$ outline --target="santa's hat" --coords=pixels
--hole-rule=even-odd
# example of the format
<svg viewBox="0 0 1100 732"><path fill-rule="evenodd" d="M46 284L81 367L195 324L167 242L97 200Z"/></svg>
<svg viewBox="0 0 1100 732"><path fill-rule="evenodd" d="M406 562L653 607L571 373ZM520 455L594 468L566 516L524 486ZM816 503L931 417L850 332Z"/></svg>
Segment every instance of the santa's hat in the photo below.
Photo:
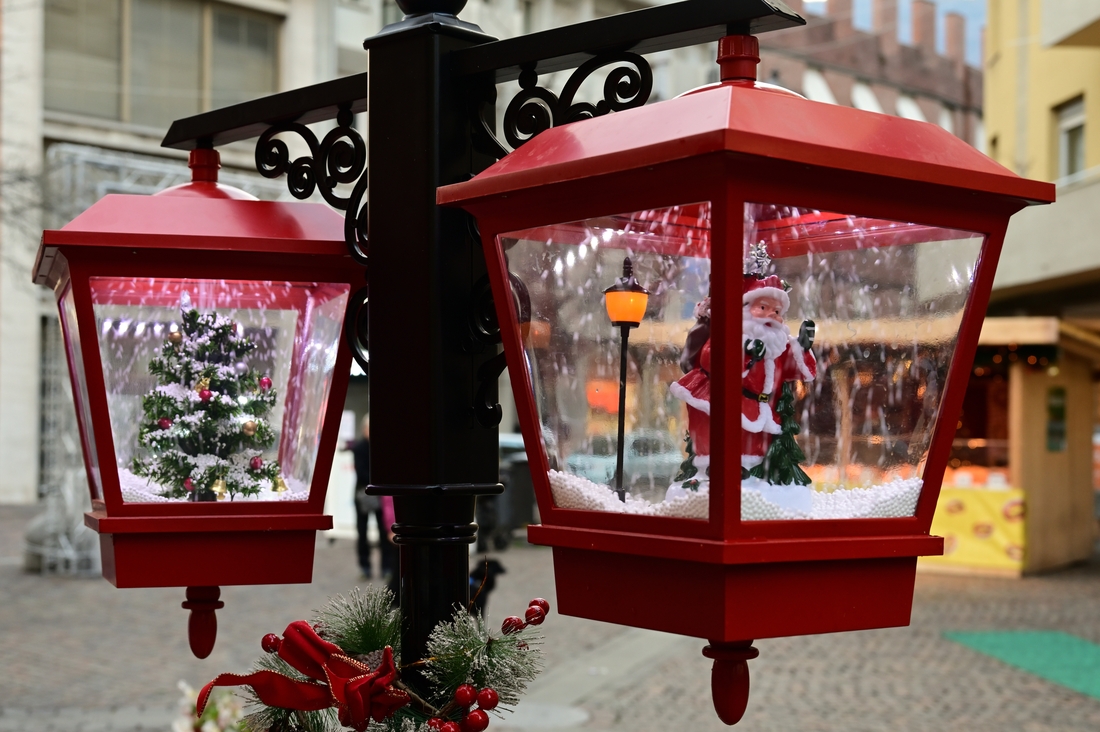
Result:
<svg viewBox="0 0 1100 732"><path fill-rule="evenodd" d="M787 293L788 286L778 276L772 275L762 278L755 275L748 275L744 277L743 306L747 306L760 297L769 297L779 302L781 315L785 315L791 302Z"/></svg>

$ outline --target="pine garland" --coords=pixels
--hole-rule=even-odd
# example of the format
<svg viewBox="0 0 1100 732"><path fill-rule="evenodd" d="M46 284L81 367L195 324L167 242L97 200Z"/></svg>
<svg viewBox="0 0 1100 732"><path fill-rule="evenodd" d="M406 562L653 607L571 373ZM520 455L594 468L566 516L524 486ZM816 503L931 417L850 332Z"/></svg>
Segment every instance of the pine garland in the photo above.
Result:
<svg viewBox="0 0 1100 732"><path fill-rule="evenodd" d="M517 705L527 686L541 671L540 651L533 648L540 641L529 628L507 635L495 636L487 629L481 616L459 608L452 623L438 625L428 639L429 658L424 675L435 684L436 695L432 698L444 705L449 700L458 686L467 682L478 688L489 687L498 692L501 706L506 708Z"/></svg>
<svg viewBox="0 0 1100 732"><path fill-rule="evenodd" d="M388 590L380 590L369 586L366 593L355 587L347 598L339 594L317 613L315 619L320 635L339 646L352 657L366 656L389 645L393 650L395 657L400 657L400 633L401 627L399 611L393 608L393 594Z"/></svg>
<svg viewBox="0 0 1100 732"><path fill-rule="evenodd" d="M541 671L540 636L517 616L505 621L508 633L492 633L481 616L457 607L452 621L440 623L430 635L427 646L428 657L403 666L403 670L419 668L421 681L415 685L407 672L392 685L410 695L411 701L380 722L371 719L365 728L366 732L434 732L428 721L460 723L471 708L456 703L456 691L465 684L477 690L490 689L497 693L499 705L485 706L493 715L516 705L527 686ZM338 646L348 656L376 669L384 647L398 648L401 625L400 612L393 608L393 595L387 588L370 586L334 597L309 620L313 628L325 640ZM334 707L313 713L267 705L247 686L248 713L243 722L248 732L339 732L345 730ZM268 653L253 664L252 671L273 671L296 681L311 681L275 653ZM540 616L530 624L542 623Z"/></svg>
<svg viewBox="0 0 1100 732"><path fill-rule="evenodd" d="M276 404L276 393L267 377L262 377L242 360L257 348L253 341L237 334L237 324L216 313L202 313L191 307L186 292L181 299L181 330L167 335L159 356L152 358L148 368L159 384L142 398L144 417L138 433L141 453L133 459L131 471L159 485L165 497L183 499L209 492L222 480L228 497L257 495L264 487L271 487L281 474L278 462L262 460L263 451L275 444L276 435L266 418Z"/></svg>

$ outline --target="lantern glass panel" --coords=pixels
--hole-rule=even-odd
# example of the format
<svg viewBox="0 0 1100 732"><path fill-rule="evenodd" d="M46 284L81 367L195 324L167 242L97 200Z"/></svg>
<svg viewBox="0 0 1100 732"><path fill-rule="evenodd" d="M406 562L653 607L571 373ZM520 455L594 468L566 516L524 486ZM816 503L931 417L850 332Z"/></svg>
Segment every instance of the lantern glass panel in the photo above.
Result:
<svg viewBox="0 0 1100 732"><path fill-rule="evenodd" d="M698 303L707 297L710 278L711 204L704 202L589 219L501 234L497 239L507 257L510 272L523 284L514 303L549 464L552 493L558 507L702 519L709 516L709 493L699 480L682 487L696 472L684 441L687 424L685 405L668 388L684 375L679 360ZM612 325L606 310L604 290L622 276L626 256L631 257L635 279L650 292L641 325L628 331L625 408L620 415L619 385L623 329ZM618 446L618 420L624 419L622 486L627 500L621 501L615 491Z"/></svg>
<svg viewBox="0 0 1100 732"><path fill-rule="evenodd" d="M784 358L777 359L770 403L774 417L767 425L766 446L749 447L761 430L751 434L743 417L743 467L756 467L757 474L742 480L742 520L895 517L913 516L948 373L984 236L975 233L893 221L766 204L747 203L745 207L745 248L762 244L770 260L761 274L776 275L790 287L786 325L795 336L806 319L817 323L811 352L816 356L816 378L810 379L783 367ZM790 462L801 462L801 479L779 480L776 475L791 474ZM779 416L783 388L793 396L787 416ZM747 392L743 397L743 415L749 410ZM784 439L798 444L795 452ZM750 339L747 323L743 338Z"/></svg>
<svg viewBox="0 0 1100 732"><path fill-rule="evenodd" d="M345 284L154 278L94 277L89 279L123 501L134 502L217 500L307 500L350 287Z"/></svg>
<svg viewBox="0 0 1100 732"><path fill-rule="evenodd" d="M68 351L67 355L74 381L74 401L83 426L81 430L84 450L91 477L91 493L93 499L101 499L103 495L101 473L92 424L87 379L84 366L82 346L78 329L76 307L71 284L67 284L59 300L59 310L64 339Z"/></svg>

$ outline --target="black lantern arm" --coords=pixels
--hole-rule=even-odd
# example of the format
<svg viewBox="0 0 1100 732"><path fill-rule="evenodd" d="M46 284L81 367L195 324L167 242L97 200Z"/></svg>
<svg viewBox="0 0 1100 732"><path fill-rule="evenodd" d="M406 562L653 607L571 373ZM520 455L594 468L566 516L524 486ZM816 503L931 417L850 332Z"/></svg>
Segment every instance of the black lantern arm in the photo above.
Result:
<svg viewBox="0 0 1100 732"><path fill-rule="evenodd" d="M592 58L626 51L641 55L717 41L729 33L754 34L803 25L806 21L780 0L686 0L679 2L656 6L470 47L452 54L452 63L457 75L473 75L492 72L495 84L519 79L524 70L531 70L540 75L579 67Z"/></svg>
<svg viewBox="0 0 1100 732"><path fill-rule="evenodd" d="M177 120L172 123L161 144L165 148L189 150L199 147L216 147L261 136L271 127L282 124L293 123L307 125L335 119L344 108L356 115L367 110L367 73L361 73L248 101Z"/></svg>

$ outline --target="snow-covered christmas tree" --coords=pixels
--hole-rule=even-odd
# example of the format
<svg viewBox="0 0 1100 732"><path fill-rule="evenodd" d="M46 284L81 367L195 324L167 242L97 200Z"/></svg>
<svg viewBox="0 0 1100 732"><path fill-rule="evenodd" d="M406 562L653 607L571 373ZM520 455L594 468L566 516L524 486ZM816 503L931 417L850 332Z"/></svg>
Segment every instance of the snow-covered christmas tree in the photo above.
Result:
<svg viewBox="0 0 1100 732"><path fill-rule="evenodd" d="M159 384L142 398L144 417L139 432L139 453L133 460L131 471L157 485L161 497L192 500L212 500L256 495L265 489L281 492L286 490L278 462L263 459L263 451L275 443L275 434L267 419L277 401L271 378L252 369L244 359L257 348L230 319L213 312L201 313L193 307L186 291L181 296L181 328L168 334L159 355L150 361L149 370Z"/></svg>

